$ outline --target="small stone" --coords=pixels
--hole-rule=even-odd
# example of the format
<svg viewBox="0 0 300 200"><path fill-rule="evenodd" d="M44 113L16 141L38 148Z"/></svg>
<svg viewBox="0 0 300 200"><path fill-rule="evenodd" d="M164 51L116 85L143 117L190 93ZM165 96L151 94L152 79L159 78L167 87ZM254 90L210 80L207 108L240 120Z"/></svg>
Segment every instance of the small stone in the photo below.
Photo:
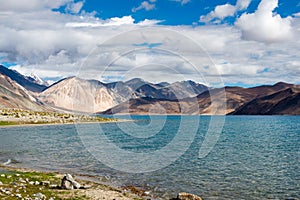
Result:
<svg viewBox="0 0 300 200"><path fill-rule="evenodd" d="M19 178L19 180L18 181L22 183L26 183L26 182L23 178Z"/></svg>
<svg viewBox="0 0 300 200"><path fill-rule="evenodd" d="M57 189L58 187L58 185L54 184L49 185L49 188L52 189Z"/></svg>
<svg viewBox="0 0 300 200"><path fill-rule="evenodd" d="M4 185L3 184L0 180L0 185Z"/></svg>
<svg viewBox="0 0 300 200"><path fill-rule="evenodd" d="M14 174L18 177L21 175L19 174Z"/></svg>
<svg viewBox="0 0 300 200"><path fill-rule="evenodd" d="M37 193L37 194L32 195L37 198L34 199L38 198L36 199L42 200L46 200L46 196L45 195L41 193Z"/></svg>
<svg viewBox="0 0 300 200"><path fill-rule="evenodd" d="M0 176L3 177L5 177L5 174L1 174Z"/></svg>
<svg viewBox="0 0 300 200"><path fill-rule="evenodd" d="M10 195L12 193L10 191L6 191L5 194Z"/></svg>
<svg viewBox="0 0 300 200"><path fill-rule="evenodd" d="M202 198L196 195L188 193L182 192L177 195L177 200L202 200Z"/></svg>
<svg viewBox="0 0 300 200"><path fill-rule="evenodd" d="M10 175L8 175L7 178L9 179L13 176Z"/></svg>
<svg viewBox="0 0 300 200"><path fill-rule="evenodd" d="M40 185L40 182L39 181L35 181L34 184L35 185Z"/></svg>
<svg viewBox="0 0 300 200"><path fill-rule="evenodd" d="M49 186L50 185L50 181L43 181L39 184L45 186Z"/></svg>
<svg viewBox="0 0 300 200"><path fill-rule="evenodd" d="M84 185L79 188L81 189L89 189L93 187L89 185L88 185Z"/></svg>
<svg viewBox="0 0 300 200"><path fill-rule="evenodd" d="M29 179L27 178L24 180L27 182L29 182Z"/></svg>
<svg viewBox="0 0 300 200"><path fill-rule="evenodd" d="M20 198L22 198L22 195L20 194L15 194L15 197Z"/></svg>

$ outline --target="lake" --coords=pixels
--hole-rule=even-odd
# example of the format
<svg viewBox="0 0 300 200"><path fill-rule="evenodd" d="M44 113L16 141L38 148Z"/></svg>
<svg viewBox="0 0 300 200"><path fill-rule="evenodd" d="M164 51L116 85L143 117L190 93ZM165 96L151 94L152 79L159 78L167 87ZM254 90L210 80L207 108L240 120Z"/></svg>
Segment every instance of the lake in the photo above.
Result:
<svg viewBox="0 0 300 200"><path fill-rule="evenodd" d="M156 196L167 199L182 191L193 193L201 196L205 199L287 199L300 198L300 116L228 116L224 117L196 116L130 116L136 121L130 122L99 124L61 125L10 127L0 128L0 160L3 164L10 158L13 166L45 170L65 172L99 176L102 182L117 186L132 185L144 188ZM128 119L128 116L120 116L120 118Z"/></svg>

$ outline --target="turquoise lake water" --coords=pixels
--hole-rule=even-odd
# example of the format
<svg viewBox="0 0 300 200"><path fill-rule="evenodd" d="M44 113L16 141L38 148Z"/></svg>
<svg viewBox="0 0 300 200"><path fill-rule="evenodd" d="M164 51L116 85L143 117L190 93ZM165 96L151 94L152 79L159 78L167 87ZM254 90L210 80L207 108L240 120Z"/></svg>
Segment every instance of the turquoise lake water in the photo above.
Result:
<svg viewBox="0 0 300 200"><path fill-rule="evenodd" d="M46 170L94 175L101 177L101 181L114 185L134 185L150 191L152 195L167 199L176 196L177 192L185 191L200 195L205 199L287 199L300 198L300 116L226 116L222 132L217 133L220 127L210 127L209 123L213 120L221 127L223 117L212 118L208 116L150 116L133 116L134 122L102 124L36 126L0 128L0 162L4 163L9 159L13 160L11 165ZM207 144L210 151L206 156L199 157L199 151L211 134L212 138Z"/></svg>

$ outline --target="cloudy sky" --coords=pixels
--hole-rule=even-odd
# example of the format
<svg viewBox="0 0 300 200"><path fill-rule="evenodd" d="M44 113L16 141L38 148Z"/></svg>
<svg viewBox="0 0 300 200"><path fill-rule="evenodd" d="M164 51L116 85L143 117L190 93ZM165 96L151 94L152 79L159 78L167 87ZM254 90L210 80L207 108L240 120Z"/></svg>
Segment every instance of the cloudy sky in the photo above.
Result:
<svg viewBox="0 0 300 200"><path fill-rule="evenodd" d="M89 0L82 1L72 0L0 0L0 64L28 75L33 73L46 80L56 80L69 76L77 76L89 79L97 79L107 82L138 77L154 82L190 79L212 85L222 82L227 85L251 86L262 84L271 84L281 81L300 84L300 0L294 0L144 0L99 0L95 1Z"/></svg>

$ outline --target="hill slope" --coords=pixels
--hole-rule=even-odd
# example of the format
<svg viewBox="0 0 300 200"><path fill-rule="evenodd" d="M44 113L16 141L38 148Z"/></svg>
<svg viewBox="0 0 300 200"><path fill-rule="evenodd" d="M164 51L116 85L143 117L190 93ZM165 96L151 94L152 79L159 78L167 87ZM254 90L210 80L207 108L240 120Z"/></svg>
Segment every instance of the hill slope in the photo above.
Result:
<svg viewBox="0 0 300 200"><path fill-rule="evenodd" d="M46 107L32 96L26 89L14 81L9 77L2 74L0 74L0 108L16 108L30 110L39 111L46 110Z"/></svg>
<svg viewBox="0 0 300 200"><path fill-rule="evenodd" d="M47 88L46 87L45 85L41 85L36 83L35 80L29 77L24 76L16 71L12 70L9 69L1 65L0 66L0 74L2 74L8 77L12 80L16 82L17 83L22 86L29 91L34 92L40 92Z"/></svg>

